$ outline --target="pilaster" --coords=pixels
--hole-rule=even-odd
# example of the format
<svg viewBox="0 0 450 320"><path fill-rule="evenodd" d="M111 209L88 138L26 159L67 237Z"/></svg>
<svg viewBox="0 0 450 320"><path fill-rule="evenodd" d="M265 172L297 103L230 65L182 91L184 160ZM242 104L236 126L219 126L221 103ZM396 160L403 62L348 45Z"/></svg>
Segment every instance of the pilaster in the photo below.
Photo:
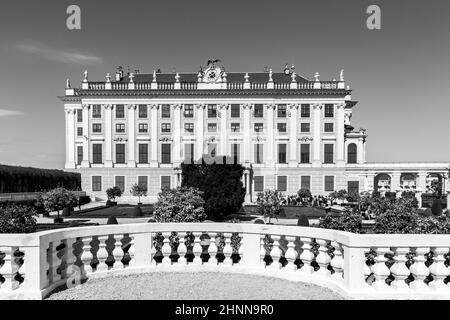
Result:
<svg viewBox="0 0 450 320"><path fill-rule="evenodd" d="M336 162L338 166L344 166L345 162L345 126L344 128L345 122L345 117L344 112L345 104L335 104L336 110Z"/></svg>
<svg viewBox="0 0 450 320"><path fill-rule="evenodd" d="M252 108L252 104L244 104L243 107L244 112L243 113L243 132L244 136L243 137L244 163L248 163L247 164L251 162L250 155L251 141L251 137L252 133L250 125L250 113Z"/></svg>
<svg viewBox="0 0 450 320"><path fill-rule="evenodd" d="M105 112L105 157L104 166L107 167L113 167L112 154L112 113L113 105L109 104L105 105L104 104Z"/></svg>
<svg viewBox="0 0 450 320"><path fill-rule="evenodd" d="M296 104L291 104L293 105L289 105L289 127L289 166L292 167L297 167L298 163L297 156L298 152L297 151L297 115L298 107L300 107Z"/></svg>
<svg viewBox="0 0 450 320"><path fill-rule="evenodd" d="M228 134L227 115L227 111L229 107L229 105L227 104L223 104L219 106L220 110L219 112L220 118L220 149L219 154L224 156L228 155L227 149L228 143Z"/></svg>
<svg viewBox="0 0 450 320"><path fill-rule="evenodd" d="M76 109L72 108L65 109L66 115L66 161L65 168L76 168L75 161L75 117Z"/></svg>
<svg viewBox="0 0 450 320"><path fill-rule="evenodd" d="M175 166L179 165L181 162L181 112L182 106L181 104L177 104L175 105L174 106L174 121L173 142L173 147L174 155L173 162Z"/></svg>
<svg viewBox="0 0 450 320"><path fill-rule="evenodd" d="M313 110L313 149L312 166L315 167L320 167L321 165L321 111L323 107L323 104L312 104Z"/></svg>
<svg viewBox="0 0 450 320"><path fill-rule="evenodd" d="M263 161L265 162L266 167L274 167L275 163L274 150L275 137L274 136L275 131L274 124L274 111L277 105L273 104L267 104L266 106L265 104L267 115L266 114L267 124L267 139L266 143L263 148L267 148L267 151L263 149L264 155Z"/></svg>
<svg viewBox="0 0 450 320"><path fill-rule="evenodd" d="M136 157L135 159L136 154L135 150L136 140L136 133L135 135L136 130L135 125L136 121L136 117L135 113L136 109L136 105L135 104L131 104L127 106L128 110L128 159L127 166L130 167L136 167Z"/></svg>
<svg viewBox="0 0 450 320"><path fill-rule="evenodd" d="M82 168L88 168L90 167L89 154L89 149L90 145L89 140L90 135L89 132L90 127L89 124L90 120L89 115L90 105L86 104L82 105L83 128L83 133L84 137L83 144L83 159L81 165Z"/></svg>
<svg viewBox="0 0 450 320"><path fill-rule="evenodd" d="M156 104L151 104L150 107L151 127L150 125L151 137L151 145L150 166L153 167L158 167L158 110L159 106Z"/></svg>

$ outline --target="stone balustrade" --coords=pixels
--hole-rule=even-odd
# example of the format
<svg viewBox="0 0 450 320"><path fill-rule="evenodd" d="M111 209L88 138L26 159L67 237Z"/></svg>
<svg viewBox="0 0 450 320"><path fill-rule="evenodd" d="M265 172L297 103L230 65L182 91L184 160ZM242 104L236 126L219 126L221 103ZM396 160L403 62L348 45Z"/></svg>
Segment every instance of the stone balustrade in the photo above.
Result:
<svg viewBox="0 0 450 320"><path fill-rule="evenodd" d="M202 271L248 273L311 283L330 288L349 298L371 299L450 298L449 267L450 235L361 235L333 230L290 226L244 224L188 223L146 224L115 225L64 229L30 234L0 234L1 268L0 299L42 299L58 286L79 284L84 279L107 276L111 274L127 274L143 272L157 272Z"/></svg>

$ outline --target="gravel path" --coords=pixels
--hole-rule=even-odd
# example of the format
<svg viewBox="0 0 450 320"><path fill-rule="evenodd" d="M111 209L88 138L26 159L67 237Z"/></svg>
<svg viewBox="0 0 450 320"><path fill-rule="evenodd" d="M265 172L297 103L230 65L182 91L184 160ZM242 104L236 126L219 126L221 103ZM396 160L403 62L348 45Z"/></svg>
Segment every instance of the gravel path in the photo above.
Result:
<svg viewBox="0 0 450 320"><path fill-rule="evenodd" d="M289 281L281 279L249 275L218 273L190 273L186 272L180 273L149 273L92 279L77 287L53 293L48 299L53 300L171 300L264 300L312 300L316 299L331 300L344 299L340 295L328 289L309 284Z"/></svg>

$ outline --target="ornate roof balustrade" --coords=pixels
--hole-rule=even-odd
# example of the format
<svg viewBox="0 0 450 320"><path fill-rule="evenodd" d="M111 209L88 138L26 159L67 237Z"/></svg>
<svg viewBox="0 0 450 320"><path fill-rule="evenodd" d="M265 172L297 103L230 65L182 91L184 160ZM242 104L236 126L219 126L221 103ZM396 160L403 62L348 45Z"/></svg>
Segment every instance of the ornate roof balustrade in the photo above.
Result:
<svg viewBox="0 0 450 320"><path fill-rule="evenodd" d="M446 282L450 272L446 265L450 248L450 235L403 235L355 234L333 230L288 226L246 224L199 223L145 223L141 224L117 225L63 229L32 234L0 234L0 249L3 254L0 272L4 280L0 287L0 298L24 298L40 299L59 286L79 284L82 279L118 273L123 274L140 272L177 271L196 271L249 273L311 283L328 287L347 297L376 299L433 298L450 298L450 288ZM171 245L178 242L178 246Z"/></svg>

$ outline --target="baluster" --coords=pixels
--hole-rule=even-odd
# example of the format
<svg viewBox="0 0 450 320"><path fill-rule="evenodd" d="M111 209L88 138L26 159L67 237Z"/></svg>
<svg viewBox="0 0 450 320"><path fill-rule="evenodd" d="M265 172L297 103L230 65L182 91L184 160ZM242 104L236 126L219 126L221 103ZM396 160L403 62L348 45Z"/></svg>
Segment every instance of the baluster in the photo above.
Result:
<svg viewBox="0 0 450 320"><path fill-rule="evenodd" d="M51 284L53 281L53 277L52 258L52 252L53 246L51 242L49 242L47 249L46 255L47 267L47 278L48 284Z"/></svg>
<svg viewBox="0 0 450 320"><path fill-rule="evenodd" d="M93 258L93 256L91 252L91 247L90 243L93 239L90 237L84 237L82 240L83 244L82 253L80 258L83 263L84 272L83 276L93 272L92 271L91 262Z"/></svg>
<svg viewBox="0 0 450 320"><path fill-rule="evenodd" d="M213 266L217 266L218 264L217 257L216 257L218 250L216 243L216 233L209 233L210 239L210 243L208 248L208 252L210 256L209 260L208 261L208 265Z"/></svg>
<svg viewBox="0 0 450 320"><path fill-rule="evenodd" d="M224 262L223 260L224 265L226 265L231 266L233 263L232 258L232 254L231 239L232 233L224 233L225 241L225 245L223 249L223 253L225 257Z"/></svg>
<svg viewBox="0 0 450 320"><path fill-rule="evenodd" d="M100 236L98 237L99 245L99 249L97 252L98 265L97 266L97 272L100 272L107 271L109 267L106 263L106 261L109 255L106 248L107 246L106 241L108 240L108 236Z"/></svg>
<svg viewBox="0 0 450 320"><path fill-rule="evenodd" d="M298 268L296 264L295 265L296 258L297 260L298 253L296 250L295 239L297 239L293 236L286 236L286 240L288 241L287 248L287 250L285 254L285 258L287 259L288 263L287 268L295 272Z"/></svg>
<svg viewBox="0 0 450 320"><path fill-rule="evenodd" d="M193 250L192 250L194 255L193 264L196 265L202 265L202 256L201 258L202 251L201 240L200 238L202 234L201 232L193 232L194 237L194 243Z"/></svg>
<svg viewBox="0 0 450 320"><path fill-rule="evenodd" d="M122 247L121 239L123 235L121 234L116 234L118 235L114 235L115 242L114 246L115 245L114 249L112 253L113 256L115 261L114 260L113 269L115 270L119 270L124 268L122 261L121 261L124 255L124 253Z"/></svg>
<svg viewBox="0 0 450 320"><path fill-rule="evenodd" d="M436 247L432 248L433 254L433 262L429 269L430 272L434 280L428 284L430 288L436 290L449 290L448 286L444 282L445 278L446 279L450 272L445 265L445 259L444 255L447 254L449 249L444 247Z"/></svg>
<svg viewBox="0 0 450 320"><path fill-rule="evenodd" d="M10 291L15 290L19 288L19 282L14 279L16 275L18 268L17 264L15 263L13 254L19 247L0 247L0 251L4 253L3 264L0 269L0 274L4 277L4 282L0 286L1 291Z"/></svg>
<svg viewBox="0 0 450 320"><path fill-rule="evenodd" d="M282 265L280 262L280 258L282 253L280 248L279 239L280 241L280 236L278 235L271 235L271 237L273 241L273 246L271 251L270 254L273 260L270 266L271 269L277 270L281 269Z"/></svg>
<svg viewBox="0 0 450 320"><path fill-rule="evenodd" d="M151 241L151 247L150 252L151 256L151 260L150 264L154 266L157 266L157 263L155 259L155 256L157 252L156 246L157 242L156 239L153 239L154 234L151 234L150 236L152 240Z"/></svg>
<svg viewBox="0 0 450 320"><path fill-rule="evenodd" d="M186 241L185 236L186 238L186 233L184 232L179 232L178 234L179 240L179 244L177 250L179 257L177 263L182 266L187 265L187 261L186 256L185 258L187 252Z"/></svg>
<svg viewBox="0 0 450 320"><path fill-rule="evenodd" d="M260 261L262 269L267 267L267 262L266 264L265 257L267 252L265 246L265 236L267 235L261 235L260 238Z"/></svg>
<svg viewBox="0 0 450 320"><path fill-rule="evenodd" d="M243 234L242 236L238 234L238 235L241 239L241 242L239 244L239 250L238 248L237 252L240 258L239 263L242 260L244 252L244 247L243 240L244 242L244 238Z"/></svg>
<svg viewBox="0 0 450 320"><path fill-rule="evenodd" d="M314 269L311 263L313 261L314 257L311 244L312 240L311 238L305 238L301 237L300 239L303 244L301 250L302 248L302 253L301 253L299 258L300 258L303 264L303 265L300 270L300 272L310 274L314 272Z"/></svg>
<svg viewBox="0 0 450 320"><path fill-rule="evenodd" d="M331 259L328 253L328 249L327 247L328 241L321 239L316 239L316 241L319 245L319 252L316 258L316 262L317 262L320 268L316 273L322 275L326 276L330 276L331 274L330 270L327 269L328 266L331 260Z"/></svg>
<svg viewBox="0 0 450 320"><path fill-rule="evenodd" d="M385 281L390 274L391 273L389 269L385 263L388 260L385 256L386 253L390 252L390 249L385 247L378 248L373 248L376 254L375 257L375 263L371 269L374 274L375 279L372 285L374 289L381 290L385 290L390 288Z"/></svg>
<svg viewBox="0 0 450 320"><path fill-rule="evenodd" d="M425 278L429 275L430 271L425 264L426 259L425 254L429 253L429 248L423 247L418 247L413 251L415 252L414 263L410 267L410 272L414 275L414 280L410 284L410 289L419 291L421 290L426 291L430 288L424 282Z"/></svg>
<svg viewBox="0 0 450 320"><path fill-rule="evenodd" d="M409 286L405 281L408 277L410 275L410 271L406 265L407 258L406 256L410 251L408 247L396 247L391 249L394 253L394 264L391 268L392 273L395 278L391 285L395 290L400 291L409 291Z"/></svg>
<svg viewBox="0 0 450 320"><path fill-rule="evenodd" d="M133 267L135 264L135 254L136 250L135 245L135 236L133 235L129 235L130 239L131 237L130 243L130 247L128 250L128 254L130 259L128 265L128 267Z"/></svg>
<svg viewBox="0 0 450 320"><path fill-rule="evenodd" d="M335 250L334 251L334 256L331 260L331 266L332 266L334 271L336 271L332 274L332 278L339 280L343 280L343 257L341 245L337 242L333 240L332 244Z"/></svg>
<svg viewBox="0 0 450 320"><path fill-rule="evenodd" d="M163 256L162 263L163 266L171 265L171 260L170 256L172 251L171 248L170 241L170 237L171 233L169 232L170 233L165 232L167 233L163 233L164 241L163 239L163 244L161 250L161 252Z"/></svg>
<svg viewBox="0 0 450 320"><path fill-rule="evenodd" d="M52 273L51 271L52 277L52 282L55 282L61 279L61 275L59 273L58 275L58 270L61 263L61 261L59 257L58 258L58 253L61 249L60 248L60 244L56 242L52 242L51 260L52 262Z"/></svg>

